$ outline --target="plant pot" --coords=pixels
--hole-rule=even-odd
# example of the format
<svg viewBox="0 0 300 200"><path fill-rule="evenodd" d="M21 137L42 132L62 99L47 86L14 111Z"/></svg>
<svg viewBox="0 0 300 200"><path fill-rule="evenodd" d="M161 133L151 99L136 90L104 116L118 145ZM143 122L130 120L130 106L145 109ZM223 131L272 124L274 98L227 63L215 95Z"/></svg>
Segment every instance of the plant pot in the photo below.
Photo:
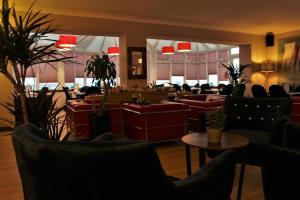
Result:
<svg viewBox="0 0 300 200"><path fill-rule="evenodd" d="M94 138L104 133L111 131L110 128L110 120L108 115L104 114L101 116L95 115L97 114L92 114L91 117L91 138Z"/></svg>
<svg viewBox="0 0 300 200"><path fill-rule="evenodd" d="M207 127L207 139L208 143L214 144L218 144L221 143L222 131L221 129L211 128L212 127Z"/></svg>

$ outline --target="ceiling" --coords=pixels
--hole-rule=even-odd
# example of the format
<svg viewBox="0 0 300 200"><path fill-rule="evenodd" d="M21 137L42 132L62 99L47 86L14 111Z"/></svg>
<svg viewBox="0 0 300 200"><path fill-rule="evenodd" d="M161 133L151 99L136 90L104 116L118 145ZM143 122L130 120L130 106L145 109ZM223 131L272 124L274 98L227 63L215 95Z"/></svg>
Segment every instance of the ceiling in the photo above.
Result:
<svg viewBox="0 0 300 200"><path fill-rule="evenodd" d="M300 29L300 0L228 0L224 1L220 0L186 0L182 1L160 0L143 1L139 0L111 0L107 1L101 0L91 0L87 1L77 0L39 0L35 2L34 9L40 9L44 12L61 15L89 17L105 19L110 19L126 21L174 25L186 27L190 27L210 29L263 35L268 32L274 32L275 34L284 33ZM17 10L24 11L34 0L9 0L16 5Z"/></svg>

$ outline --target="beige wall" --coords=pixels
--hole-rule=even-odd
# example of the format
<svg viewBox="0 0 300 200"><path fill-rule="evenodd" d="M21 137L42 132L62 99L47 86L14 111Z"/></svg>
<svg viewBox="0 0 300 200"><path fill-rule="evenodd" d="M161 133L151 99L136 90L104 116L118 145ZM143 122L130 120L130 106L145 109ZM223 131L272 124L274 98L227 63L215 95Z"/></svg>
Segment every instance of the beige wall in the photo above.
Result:
<svg viewBox="0 0 300 200"><path fill-rule="evenodd" d="M5 78L3 74L0 74L0 102L3 103L8 102L12 103L12 98L11 93L12 95L13 88L9 81ZM13 115L9 114L9 113L1 104L0 106L0 118L3 118L8 120L13 121L14 119ZM3 126L11 125L10 123L0 120L0 127Z"/></svg>

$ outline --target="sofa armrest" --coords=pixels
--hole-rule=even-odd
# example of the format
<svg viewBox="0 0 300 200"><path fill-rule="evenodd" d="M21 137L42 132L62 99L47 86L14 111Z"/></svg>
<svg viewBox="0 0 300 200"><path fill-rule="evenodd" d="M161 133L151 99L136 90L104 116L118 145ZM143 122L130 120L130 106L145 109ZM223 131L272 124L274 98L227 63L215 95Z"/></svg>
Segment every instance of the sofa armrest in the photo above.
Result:
<svg viewBox="0 0 300 200"><path fill-rule="evenodd" d="M230 196L233 184L235 172L235 168L237 159L237 154L233 151L226 151L219 155L209 162L204 167L185 179L179 181L175 181L175 185L179 196L185 199L230 199Z"/></svg>
<svg viewBox="0 0 300 200"><path fill-rule="evenodd" d="M271 144L281 146L283 145L284 136L284 132L285 126L289 119L289 117L288 116L284 116L280 118L276 124L277 125L273 128L271 138Z"/></svg>
<svg viewBox="0 0 300 200"><path fill-rule="evenodd" d="M292 123L290 122L286 124L284 132L283 145L285 147L293 149L297 149L300 150L300 124L298 123Z"/></svg>

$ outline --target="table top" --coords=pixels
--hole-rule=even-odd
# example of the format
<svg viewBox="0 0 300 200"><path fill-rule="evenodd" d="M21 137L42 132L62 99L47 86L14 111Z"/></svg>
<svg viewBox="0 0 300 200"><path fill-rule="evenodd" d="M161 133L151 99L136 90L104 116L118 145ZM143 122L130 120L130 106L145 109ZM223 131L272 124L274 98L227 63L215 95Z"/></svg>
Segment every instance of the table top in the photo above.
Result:
<svg viewBox="0 0 300 200"><path fill-rule="evenodd" d="M232 149L237 149L242 148L248 145L249 143L249 139L245 137L238 135L229 134L224 132L225 133L222 133L221 143L218 144L214 144L208 143L207 138L207 134L205 133L193 133L183 136L181 140L186 144L192 146L208 150L220 151Z"/></svg>

